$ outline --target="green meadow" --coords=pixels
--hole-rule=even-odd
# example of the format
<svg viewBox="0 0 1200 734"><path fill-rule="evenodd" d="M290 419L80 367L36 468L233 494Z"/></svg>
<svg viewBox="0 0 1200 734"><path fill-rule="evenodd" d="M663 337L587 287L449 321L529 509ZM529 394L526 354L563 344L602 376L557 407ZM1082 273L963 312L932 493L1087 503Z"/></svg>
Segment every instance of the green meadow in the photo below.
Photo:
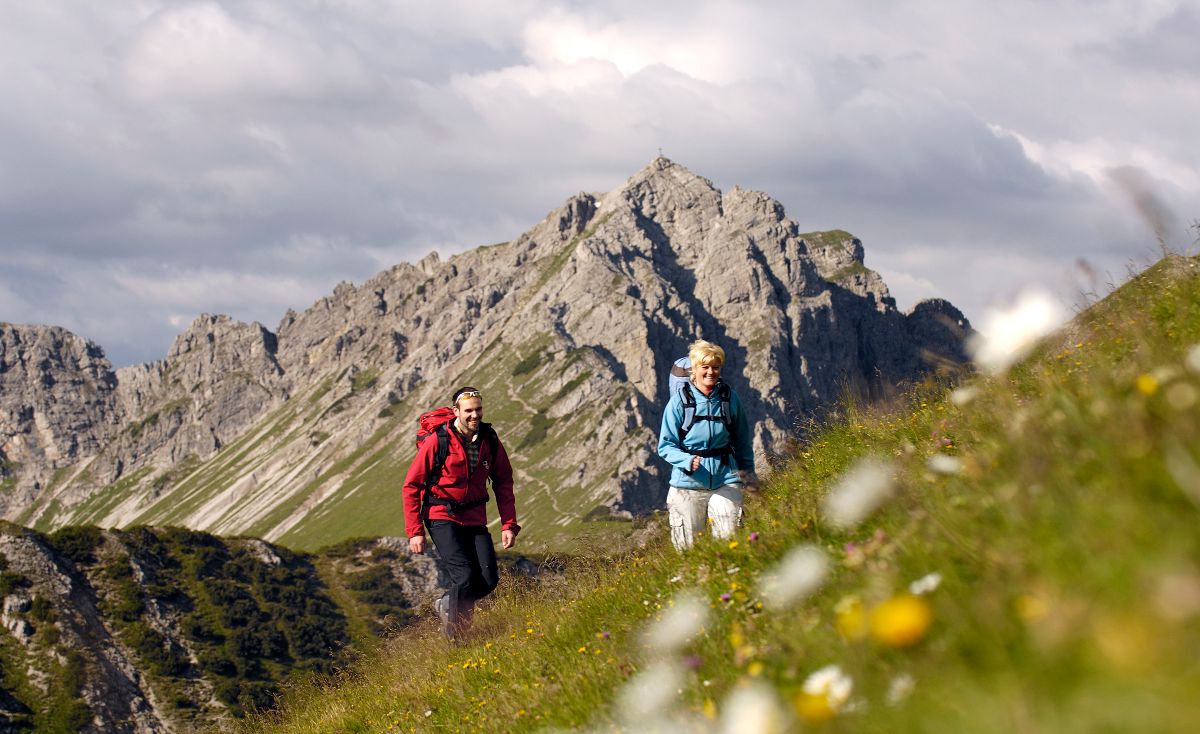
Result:
<svg viewBox="0 0 1200 734"><path fill-rule="evenodd" d="M245 732L347 732L597 730L1040 732L1200 732L1200 346L1200 280L1196 258L1167 257L1083 312L1003 375L948 377L916 385L885 405L846 404L800 437L748 503L743 526L732 540L706 539L684 555L670 547L662 517L635 523L651 540L635 545L627 527L597 535L578 552L542 558L544 572L535 578L510 576L478 613L474 633L454 645L439 638L431 619L384 638L341 673L290 686L276 707L238 724ZM835 513L828 502L857 495L859 519Z"/></svg>

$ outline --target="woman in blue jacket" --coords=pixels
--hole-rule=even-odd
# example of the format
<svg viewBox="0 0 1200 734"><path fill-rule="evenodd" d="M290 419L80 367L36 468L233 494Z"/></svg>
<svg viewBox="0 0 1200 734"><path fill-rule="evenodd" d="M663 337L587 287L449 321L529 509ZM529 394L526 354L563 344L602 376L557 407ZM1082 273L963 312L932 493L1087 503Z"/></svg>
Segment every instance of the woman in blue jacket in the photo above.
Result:
<svg viewBox="0 0 1200 734"><path fill-rule="evenodd" d="M673 392L663 415L657 453L673 466L667 500L672 543L679 551L691 547L697 535L710 520L713 535L718 538L731 537L741 520L744 482L753 482L755 473L752 437L747 418L737 395L720 377L726 354L721 347L700 339L689 346L690 382Z"/></svg>

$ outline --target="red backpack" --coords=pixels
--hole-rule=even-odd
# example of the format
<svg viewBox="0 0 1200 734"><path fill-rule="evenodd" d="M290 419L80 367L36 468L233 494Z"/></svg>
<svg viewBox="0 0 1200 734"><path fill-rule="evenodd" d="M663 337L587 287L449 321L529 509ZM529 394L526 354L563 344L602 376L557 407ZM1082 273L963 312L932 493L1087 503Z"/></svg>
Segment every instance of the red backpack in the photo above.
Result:
<svg viewBox="0 0 1200 734"><path fill-rule="evenodd" d="M450 423L455 420L454 407L446 406L422 414L418 420L419 425L416 434L416 443L418 450L422 442L432 436L436 436L437 444L432 467L421 495L421 518L426 519L429 505L445 505L454 513L486 503L489 499L486 495L481 499L465 502L459 502L452 499L433 496L432 489L437 484L449 452L449 439ZM498 438L489 424L482 424L480 428L482 435L489 443L493 458L498 452Z"/></svg>

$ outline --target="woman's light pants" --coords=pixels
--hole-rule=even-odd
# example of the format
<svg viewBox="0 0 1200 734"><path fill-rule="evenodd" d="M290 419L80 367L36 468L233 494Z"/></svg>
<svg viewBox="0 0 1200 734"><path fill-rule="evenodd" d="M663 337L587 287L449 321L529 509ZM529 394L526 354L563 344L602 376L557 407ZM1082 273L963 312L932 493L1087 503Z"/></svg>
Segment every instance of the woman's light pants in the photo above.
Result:
<svg viewBox="0 0 1200 734"><path fill-rule="evenodd" d="M715 490L696 490L670 487L666 500L672 541L676 549L685 550L693 545L696 537L703 529L706 523L710 523L713 536L719 539L731 537L740 523L742 515L743 495L741 485L725 485Z"/></svg>

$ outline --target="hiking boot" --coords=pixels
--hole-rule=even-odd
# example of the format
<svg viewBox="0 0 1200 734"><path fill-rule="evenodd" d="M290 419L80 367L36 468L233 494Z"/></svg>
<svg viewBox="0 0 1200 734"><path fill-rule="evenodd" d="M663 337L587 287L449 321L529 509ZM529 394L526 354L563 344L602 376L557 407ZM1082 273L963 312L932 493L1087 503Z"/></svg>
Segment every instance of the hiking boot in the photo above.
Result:
<svg viewBox="0 0 1200 734"><path fill-rule="evenodd" d="M455 627L450 618L450 607L448 595L444 595L434 602L434 610L439 619L442 632L447 639L452 640L455 638Z"/></svg>

